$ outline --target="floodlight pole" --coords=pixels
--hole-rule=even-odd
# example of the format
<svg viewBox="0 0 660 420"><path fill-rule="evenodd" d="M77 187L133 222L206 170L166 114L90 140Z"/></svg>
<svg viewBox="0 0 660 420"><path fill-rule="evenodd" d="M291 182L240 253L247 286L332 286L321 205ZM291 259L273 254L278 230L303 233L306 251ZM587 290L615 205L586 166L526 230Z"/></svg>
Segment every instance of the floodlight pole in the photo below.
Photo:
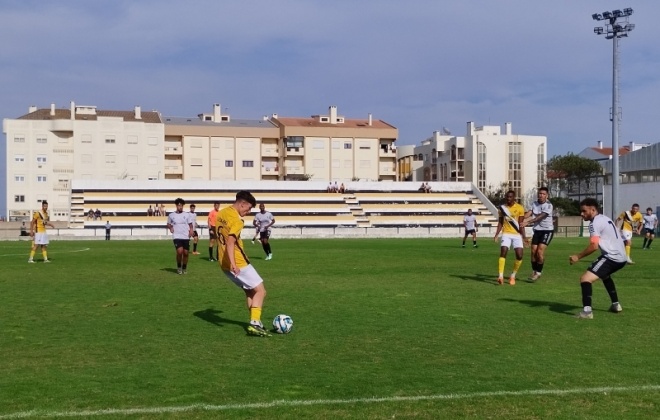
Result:
<svg viewBox="0 0 660 420"><path fill-rule="evenodd" d="M619 159L619 122L621 116L619 110L619 97L618 74L619 69L618 46L618 42L619 38L628 37L628 32L634 29L635 25L628 23L628 18L633 12L632 7L621 10L606 11L601 14L593 14L592 19L599 21L604 20L608 21L605 28L599 27L594 28L594 32L598 35L606 34L606 39L612 39L613 45L612 99L611 119L612 123L612 173L611 214L613 221L617 216L620 178ZM617 18L622 18L626 21L624 25L617 23Z"/></svg>

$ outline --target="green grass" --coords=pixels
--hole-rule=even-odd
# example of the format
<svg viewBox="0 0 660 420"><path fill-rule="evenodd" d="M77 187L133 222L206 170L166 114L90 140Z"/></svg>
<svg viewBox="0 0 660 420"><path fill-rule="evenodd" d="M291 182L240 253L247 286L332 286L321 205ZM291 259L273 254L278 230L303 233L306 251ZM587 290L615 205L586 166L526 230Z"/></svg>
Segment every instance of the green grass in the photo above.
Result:
<svg viewBox="0 0 660 420"><path fill-rule="evenodd" d="M637 263L614 275L624 313L608 313L609 299L601 283L594 285L594 320L578 320L572 316L582 307L578 280L591 258L570 267L567 256L586 247L587 238L555 239L548 250L544 277L534 285L523 280L529 273L529 249L516 286L495 286L499 245L481 237L479 249L459 248L460 240L433 239L274 240L274 260L264 261L262 247L245 242L247 249L268 290L264 312L265 324L280 312L293 316L294 332L262 339L245 335L247 315L243 293L223 276L216 263L207 262L207 241L200 241L201 256L191 256L188 275L176 276L172 241L51 242L49 255L52 264L27 264L28 244L0 241L0 418L52 417L65 412L77 417L165 419L248 418L423 418L575 418L579 419L660 418L660 372L658 314L660 299L658 276L660 249L642 251L637 237L632 257ZM514 260L511 252L507 264L507 275Z"/></svg>

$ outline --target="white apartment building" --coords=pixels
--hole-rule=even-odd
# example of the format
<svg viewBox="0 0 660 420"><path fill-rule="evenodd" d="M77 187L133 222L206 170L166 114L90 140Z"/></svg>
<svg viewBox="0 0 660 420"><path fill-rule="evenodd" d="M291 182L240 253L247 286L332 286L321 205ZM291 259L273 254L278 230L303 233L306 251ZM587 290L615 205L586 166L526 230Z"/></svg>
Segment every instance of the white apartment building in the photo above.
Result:
<svg viewBox="0 0 660 420"><path fill-rule="evenodd" d="M327 114L308 117L279 117L275 114L261 119L239 120L224 114L219 104L215 104L211 113L203 113L193 117L163 117L156 111L144 112L138 107L131 111L103 111L94 106L76 106L72 101L70 109L57 109L54 104L48 109L29 108L28 114L15 119L3 119L3 128L7 141L7 215L10 220L22 220L40 207L43 200L48 200L53 221L68 221L71 217L71 180L125 180L144 181L162 179L202 181L225 180L249 181L274 180L305 180L345 182L353 180L396 181L396 155L395 144L399 131L390 124L371 118L349 119L337 114L337 107L331 106Z"/></svg>
<svg viewBox="0 0 660 420"><path fill-rule="evenodd" d="M472 122L468 122L466 136L454 136L444 133L434 132L432 137L428 138L412 149L400 147L397 152L397 158L401 180L418 181L442 181L471 182L482 191L497 189L504 184L515 191L518 197L523 198L534 191L539 186L545 185L545 168L547 160L547 140L545 136L522 135L512 133L512 123L506 123L503 133L500 126L484 126L478 127Z"/></svg>
<svg viewBox="0 0 660 420"><path fill-rule="evenodd" d="M38 109L33 106L29 107L28 113L16 119L3 119L3 131L6 137L7 181L7 208L5 213L10 221L28 218L34 210L41 209L41 201L48 200L51 220L69 220L71 205L70 199L72 179L103 180L128 179L157 179L163 168L163 157L164 127L157 112L144 112L138 107L131 111L100 111L94 106L81 106L71 102L69 109L61 109L52 104L49 109Z"/></svg>

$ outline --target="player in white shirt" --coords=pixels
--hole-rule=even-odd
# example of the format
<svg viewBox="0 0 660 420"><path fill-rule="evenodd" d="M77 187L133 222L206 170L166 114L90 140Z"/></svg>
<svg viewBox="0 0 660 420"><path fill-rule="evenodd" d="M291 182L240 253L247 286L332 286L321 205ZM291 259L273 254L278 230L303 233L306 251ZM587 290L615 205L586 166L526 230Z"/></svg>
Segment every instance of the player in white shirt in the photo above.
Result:
<svg viewBox="0 0 660 420"><path fill-rule="evenodd" d="M592 284L601 278L611 300L610 312L618 313L623 310L619 303L616 288L611 275L625 266L627 262L625 246L619 231L612 220L606 216L598 213L598 201L593 198L586 198L580 203L582 219L589 222L590 243L581 253L568 257L571 265L600 248L601 254L582 275L580 279L582 294L583 309L576 317L586 319L593 319L592 306Z"/></svg>
<svg viewBox="0 0 660 420"><path fill-rule="evenodd" d="M554 235L553 212L553 206L548 199L549 193L548 188L544 187L539 187L537 194L538 199L532 205L531 210L527 211L525 215L526 220L530 216L532 220L524 221L521 225L523 228L528 225L533 225L533 236L531 242L531 264L533 271L528 280L535 281L541 277L545 260L545 250L550 243Z"/></svg>
<svg viewBox="0 0 660 420"><path fill-rule="evenodd" d="M195 204L191 204L189 213L190 215L193 227L193 232L192 236L193 242L193 249L192 254L197 255L201 254L197 251L197 247L199 238L197 230L198 226L199 226L196 221L196 214L195 212L196 206Z"/></svg>
<svg viewBox="0 0 660 420"><path fill-rule="evenodd" d="M269 212L265 210L265 206L262 202L259 207L260 211L256 213L253 222L254 226L259 229L260 241L264 250L266 254L266 260L272 260L272 250L269 242L269 238L271 233L270 228L275 222L274 216Z"/></svg>
<svg viewBox="0 0 660 420"><path fill-rule="evenodd" d="M478 225L476 217L473 213L471 209L468 209L467 214L464 215L464 224L465 232L464 237L462 243L462 247L466 247L465 246L466 239L471 233L473 241L473 247L477 249L476 233L478 229Z"/></svg>
<svg viewBox="0 0 660 420"><path fill-rule="evenodd" d="M190 239L193 235L193 223L190 213L182 210L186 202L181 198L177 198L174 202L176 207L176 211L172 212L168 215L167 228L172 233L173 241L176 250L177 274L186 274L187 270L188 255Z"/></svg>
<svg viewBox="0 0 660 420"><path fill-rule="evenodd" d="M655 231L658 225L658 219L656 214L653 214L652 208L646 208L646 214L643 216L645 237L643 245L643 249L651 249L650 246L654 239L655 235Z"/></svg>

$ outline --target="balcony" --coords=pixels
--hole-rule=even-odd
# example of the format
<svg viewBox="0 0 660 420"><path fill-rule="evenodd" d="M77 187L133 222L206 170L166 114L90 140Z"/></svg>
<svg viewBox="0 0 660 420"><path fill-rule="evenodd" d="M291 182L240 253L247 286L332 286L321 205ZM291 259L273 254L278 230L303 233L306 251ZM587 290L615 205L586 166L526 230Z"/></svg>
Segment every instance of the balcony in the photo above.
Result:
<svg viewBox="0 0 660 420"><path fill-rule="evenodd" d="M182 165L166 165L164 168L164 172L166 175L170 174L182 174L182 169L183 169Z"/></svg>
<svg viewBox="0 0 660 420"><path fill-rule="evenodd" d="M54 182L53 189L55 191L69 191L70 187L70 183L68 182L56 182L55 184Z"/></svg>
<svg viewBox="0 0 660 420"><path fill-rule="evenodd" d="M278 157L279 155L279 150L276 146L264 145L262 146L261 155L263 157Z"/></svg>
<svg viewBox="0 0 660 420"><path fill-rule="evenodd" d="M182 147L180 146L166 146L165 149L165 155L171 155L178 156L182 156Z"/></svg>
<svg viewBox="0 0 660 420"><path fill-rule="evenodd" d="M380 167L379 171L379 175L395 175L396 173L396 169L393 167Z"/></svg>
<svg viewBox="0 0 660 420"><path fill-rule="evenodd" d="M390 147L385 149L382 146L379 150L379 157L396 157L396 150Z"/></svg>
<svg viewBox="0 0 660 420"><path fill-rule="evenodd" d="M279 169L277 166L273 167L267 166L262 166L261 171L261 175L279 175Z"/></svg>
<svg viewBox="0 0 660 420"><path fill-rule="evenodd" d="M305 172L304 167L285 167L285 175L301 175L305 174Z"/></svg>
<svg viewBox="0 0 660 420"><path fill-rule="evenodd" d="M57 119L51 121L51 131L62 132L72 132L73 130L73 120L69 119Z"/></svg>
<svg viewBox="0 0 660 420"><path fill-rule="evenodd" d="M285 156L304 156L305 152L304 147L287 147Z"/></svg>

